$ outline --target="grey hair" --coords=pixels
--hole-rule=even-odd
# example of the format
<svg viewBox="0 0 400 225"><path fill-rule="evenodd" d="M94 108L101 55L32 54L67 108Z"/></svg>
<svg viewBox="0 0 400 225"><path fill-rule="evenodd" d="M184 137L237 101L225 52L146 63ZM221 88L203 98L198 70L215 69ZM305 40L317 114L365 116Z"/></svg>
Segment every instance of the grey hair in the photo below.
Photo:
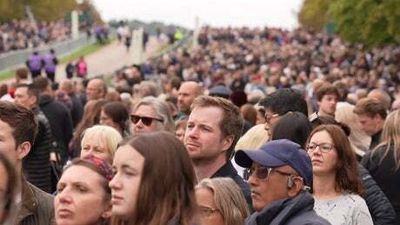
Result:
<svg viewBox="0 0 400 225"><path fill-rule="evenodd" d="M141 105L144 105L149 106L153 108L157 115L161 117L163 121L163 125L162 130L168 131L174 133L175 131L175 127L171 112L168 105L165 101L159 99L151 96L150 96L142 98L135 106L134 109L135 112Z"/></svg>

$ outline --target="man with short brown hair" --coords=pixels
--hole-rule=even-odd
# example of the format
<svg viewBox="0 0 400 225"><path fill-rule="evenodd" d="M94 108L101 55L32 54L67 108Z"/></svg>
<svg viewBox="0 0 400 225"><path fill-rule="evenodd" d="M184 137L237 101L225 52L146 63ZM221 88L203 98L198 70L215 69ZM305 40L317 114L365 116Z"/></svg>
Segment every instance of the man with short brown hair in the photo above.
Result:
<svg viewBox="0 0 400 225"><path fill-rule="evenodd" d="M371 143L369 149L372 149L379 144L381 134L383 127L387 114L385 103L382 102L374 98L365 98L358 101L354 109L354 113L357 114L359 122L363 131L368 135L371 136Z"/></svg>
<svg viewBox="0 0 400 225"><path fill-rule="evenodd" d="M187 123L187 127L184 138L184 143L193 163L198 180L205 178L216 177L230 177L240 186L249 204L251 203L249 187L239 175L233 166L230 160L234 150L235 145L240 136L243 124L239 109L230 101L220 97L202 96L195 99L191 107L191 112Z"/></svg>
<svg viewBox="0 0 400 225"><path fill-rule="evenodd" d="M335 117L336 106L340 95L338 89L334 86L330 84L324 84L316 90L317 103L319 108L318 111L318 115L320 116L324 116Z"/></svg>
<svg viewBox="0 0 400 225"><path fill-rule="evenodd" d="M54 219L53 197L34 186L25 180L22 171L22 161L29 153L34 142L37 131L37 123L33 112L25 107L10 102L0 101L0 151L2 151L16 169L17 173L16 180L17 184L15 188L18 195L16 204L18 209L16 217L13 224L22 225L46 225L55 224Z"/></svg>

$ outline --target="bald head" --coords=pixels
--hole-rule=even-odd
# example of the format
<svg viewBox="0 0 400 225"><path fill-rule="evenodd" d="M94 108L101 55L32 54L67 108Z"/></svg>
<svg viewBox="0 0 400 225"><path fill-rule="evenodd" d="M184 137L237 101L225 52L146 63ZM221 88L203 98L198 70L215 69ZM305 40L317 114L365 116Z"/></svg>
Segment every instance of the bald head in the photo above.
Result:
<svg viewBox="0 0 400 225"><path fill-rule="evenodd" d="M188 115L190 112L190 107L193 101L197 96L202 95L202 89L200 85L196 82L192 81L189 81L182 83L179 89L178 94L178 100L177 104L179 111L184 113Z"/></svg>
<svg viewBox="0 0 400 225"><path fill-rule="evenodd" d="M104 98L104 97L107 92L107 87L105 83L102 79L95 78L95 79L90 80L88 84L86 89L87 99L90 100L95 100Z"/></svg>

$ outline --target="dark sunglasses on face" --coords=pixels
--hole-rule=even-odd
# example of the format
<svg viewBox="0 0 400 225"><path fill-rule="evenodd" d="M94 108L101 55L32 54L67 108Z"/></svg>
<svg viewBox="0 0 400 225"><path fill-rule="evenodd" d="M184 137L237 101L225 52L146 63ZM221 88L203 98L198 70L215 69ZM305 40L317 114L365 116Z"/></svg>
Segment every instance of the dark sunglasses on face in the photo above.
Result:
<svg viewBox="0 0 400 225"><path fill-rule="evenodd" d="M160 121L158 122L163 122L163 120L161 119L150 117L134 115L130 115L130 118L133 123L136 124L140 121L138 120L142 121L142 123L146 126L150 126L152 124L153 120Z"/></svg>
<svg viewBox="0 0 400 225"><path fill-rule="evenodd" d="M292 176L293 174L288 173L272 168L261 166L255 167L257 166L252 166L251 168L247 168L244 172L244 179L247 180L252 176L254 175L257 179L263 180L269 177L270 173L273 171L285 176Z"/></svg>

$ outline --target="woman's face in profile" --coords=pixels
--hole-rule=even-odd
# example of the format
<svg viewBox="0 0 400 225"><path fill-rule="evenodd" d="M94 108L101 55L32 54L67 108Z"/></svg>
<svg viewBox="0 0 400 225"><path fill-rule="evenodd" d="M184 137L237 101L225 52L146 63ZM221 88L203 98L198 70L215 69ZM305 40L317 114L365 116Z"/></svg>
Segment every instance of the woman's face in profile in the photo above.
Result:
<svg viewBox="0 0 400 225"><path fill-rule="evenodd" d="M54 200L55 218L58 225L68 225L81 224L83 225L98 224L102 218L109 218L111 214L110 202L106 196L106 191L102 183L104 178L92 170L86 167L78 165L73 165L64 172L57 185L57 194Z"/></svg>
<svg viewBox="0 0 400 225"><path fill-rule="evenodd" d="M126 220L130 218L134 213L136 209L139 189L141 184L143 170L145 159L139 152L129 145L124 145L119 147L115 154L114 158L113 165L114 178L110 181L109 185L112 191L112 214Z"/></svg>

